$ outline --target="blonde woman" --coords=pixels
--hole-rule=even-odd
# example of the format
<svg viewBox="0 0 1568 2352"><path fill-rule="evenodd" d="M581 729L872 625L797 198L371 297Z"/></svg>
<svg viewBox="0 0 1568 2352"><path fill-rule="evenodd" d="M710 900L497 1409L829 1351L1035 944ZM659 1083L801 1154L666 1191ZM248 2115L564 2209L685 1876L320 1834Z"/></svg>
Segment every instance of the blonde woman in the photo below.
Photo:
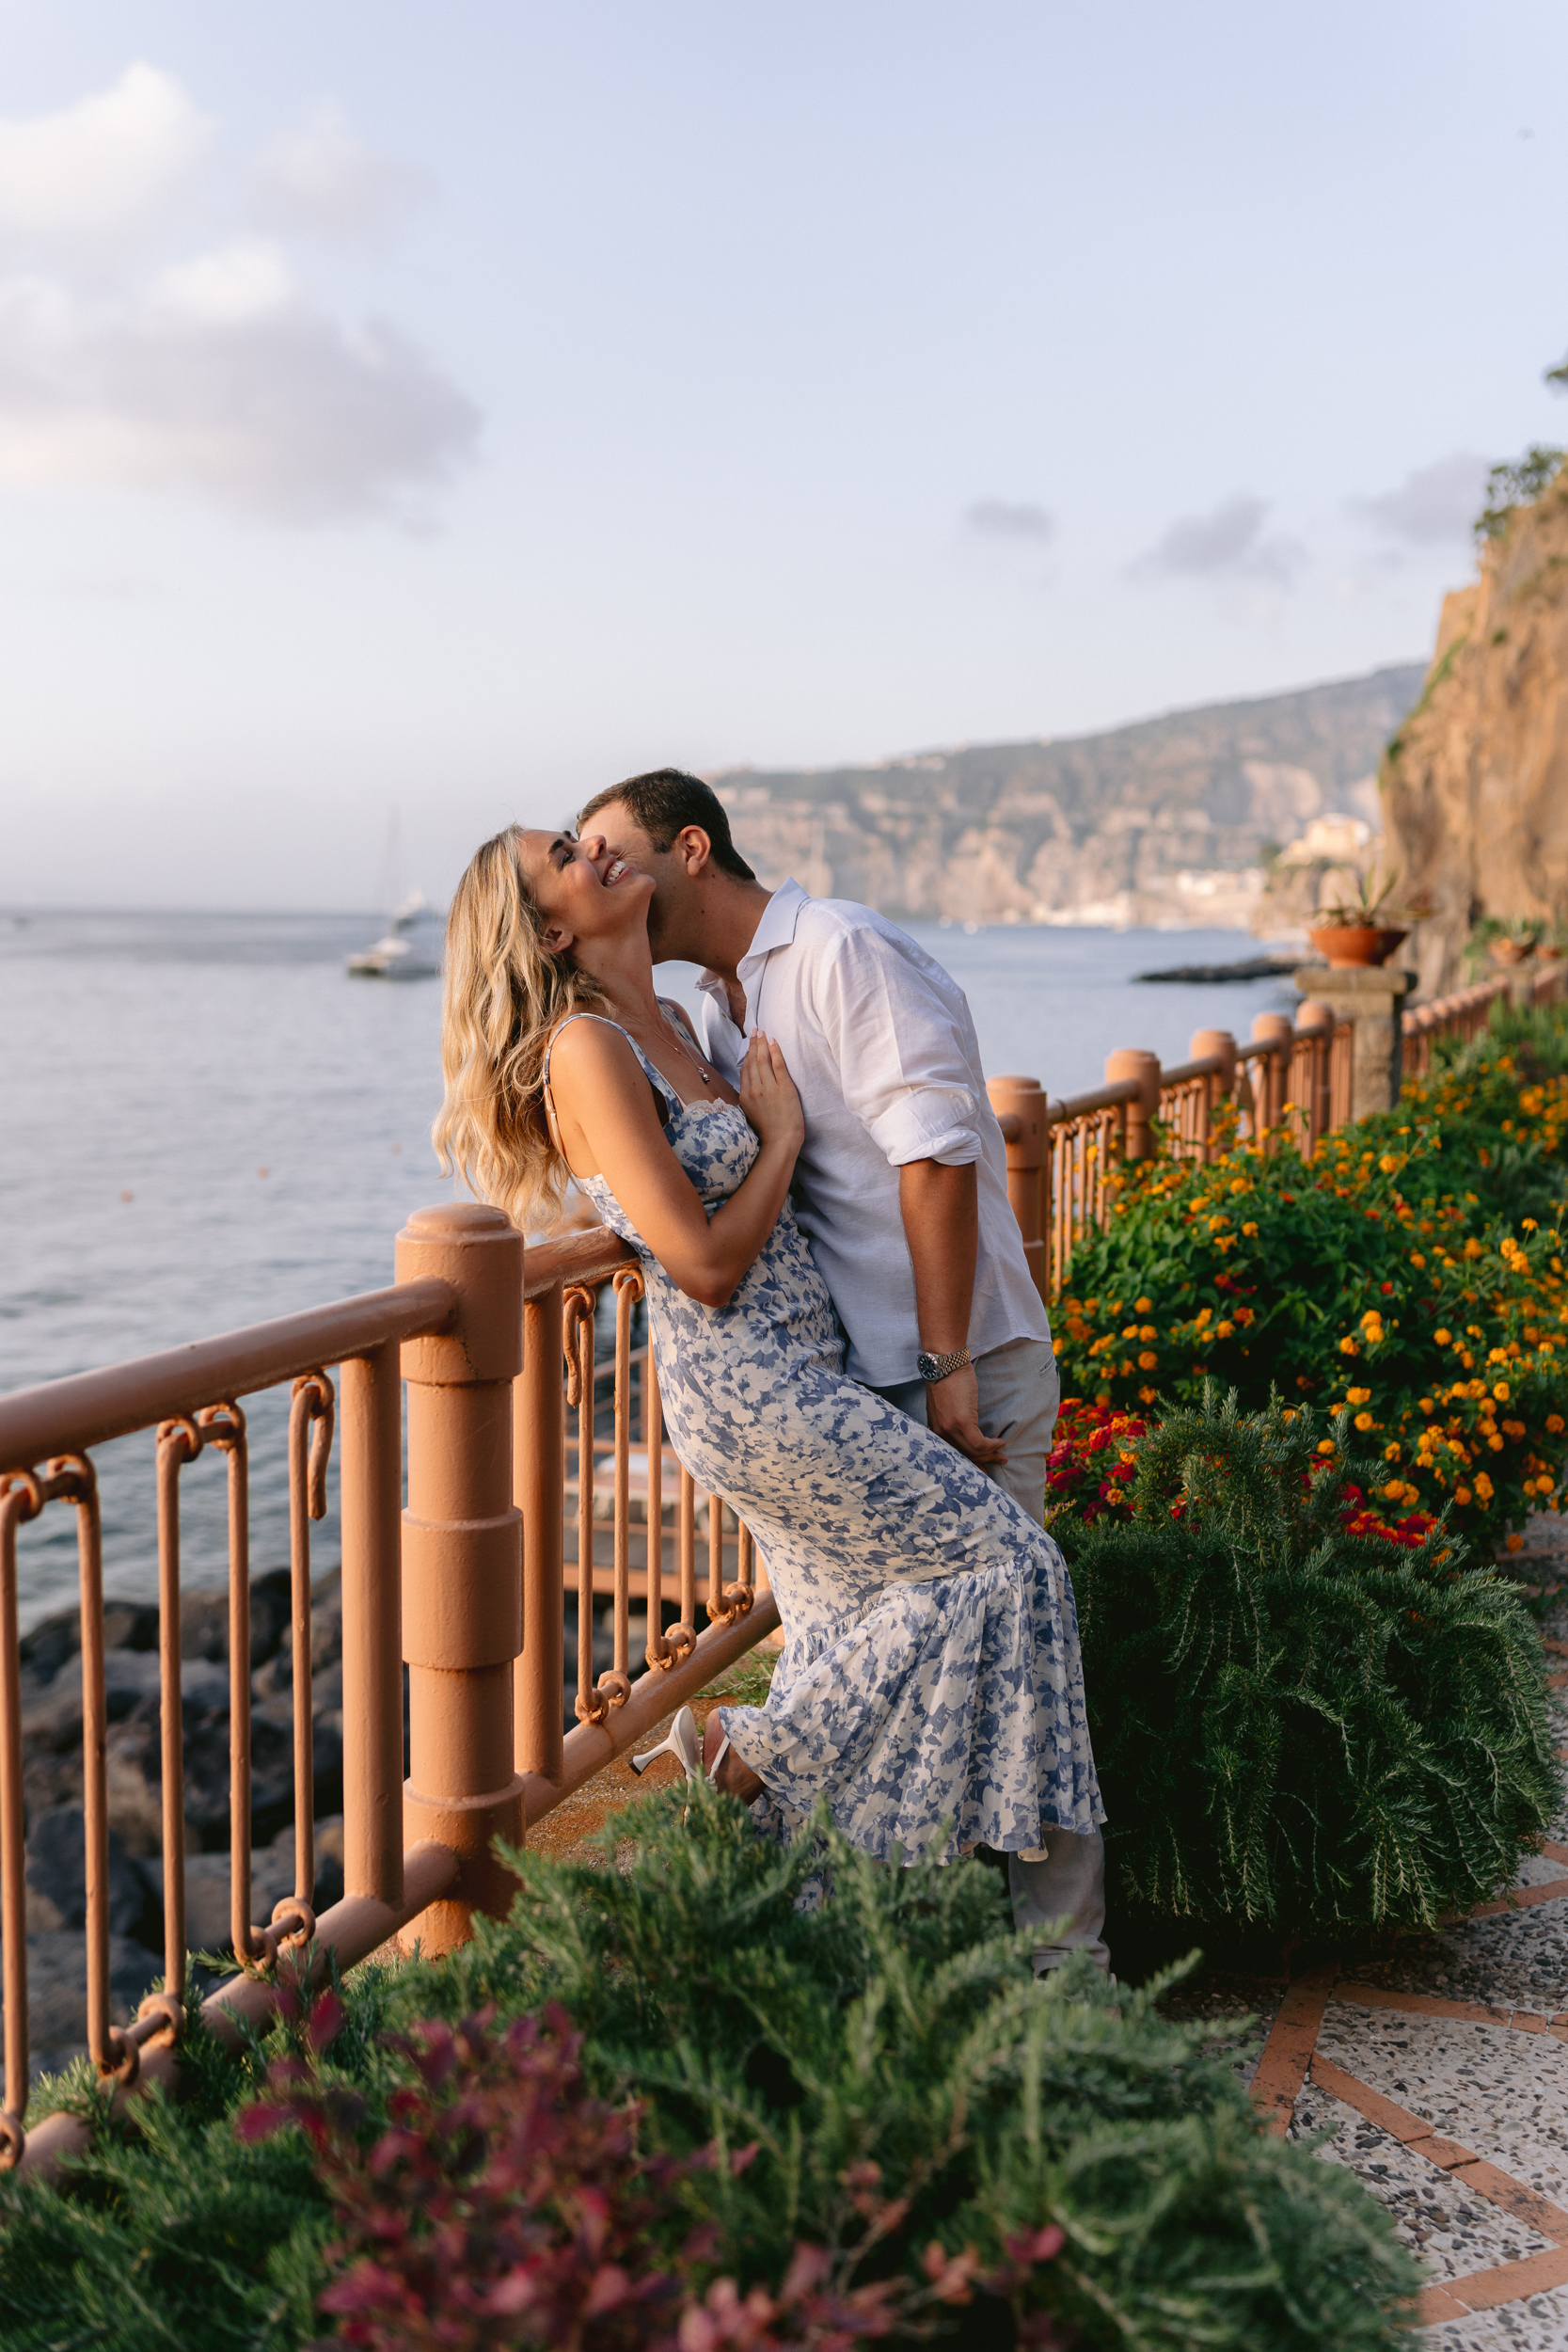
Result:
<svg viewBox="0 0 1568 2352"><path fill-rule="evenodd" d="M843 1372L843 1335L787 1197L804 1130L800 1101L776 1044L753 1035L734 1090L704 1057L683 1012L657 996L646 927L653 881L591 833L580 838L511 827L479 850L458 887L449 921L443 1025L445 1099L435 1135L444 1163L524 1228L549 1223L571 1176L642 1261L668 1437L687 1470L746 1519L763 1554L787 1638L765 1708L718 1708L706 1723L703 1760L718 1786L753 1805L760 1824L785 1835L823 1798L847 1838L876 1857L949 1858L978 1845L1036 1859L1053 1828L1082 1836L1104 1820L1087 1735L1071 1582L1053 1542L981 1469ZM1101 1914L1066 1938L1105 1963ZM1063 1956L1055 1939L1036 1952L1042 1969ZM696 1769L695 1727L687 1717L685 1762Z"/></svg>

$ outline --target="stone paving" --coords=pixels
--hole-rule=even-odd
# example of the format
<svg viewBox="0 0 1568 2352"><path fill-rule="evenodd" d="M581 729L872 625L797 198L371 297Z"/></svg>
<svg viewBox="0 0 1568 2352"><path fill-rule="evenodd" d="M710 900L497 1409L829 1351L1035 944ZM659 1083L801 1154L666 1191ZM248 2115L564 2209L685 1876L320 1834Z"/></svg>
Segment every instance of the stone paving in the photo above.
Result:
<svg viewBox="0 0 1568 2352"><path fill-rule="evenodd" d="M1392 1950L1343 1955L1282 1981L1203 1977L1173 1996L1173 2010L1213 2017L1216 2047L1227 2049L1275 2129L1350 2169L1385 2206L1428 2275L1419 2312L1428 2352L1560 2352L1568 2345L1568 1820L1559 1820L1540 1854L1528 1858L1507 1898L1434 1934L1402 1939ZM1568 1601L1555 1597L1545 1623L1560 1744L1568 1756ZM1250 2038L1238 2034L1235 2022L1245 2006L1259 2019Z"/></svg>

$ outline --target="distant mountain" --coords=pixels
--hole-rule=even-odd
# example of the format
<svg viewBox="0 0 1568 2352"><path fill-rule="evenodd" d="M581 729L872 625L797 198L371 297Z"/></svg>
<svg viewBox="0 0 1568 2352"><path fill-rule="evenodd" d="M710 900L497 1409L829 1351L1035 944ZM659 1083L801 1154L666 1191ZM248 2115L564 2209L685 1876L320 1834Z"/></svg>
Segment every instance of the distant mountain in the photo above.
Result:
<svg viewBox="0 0 1568 2352"><path fill-rule="evenodd" d="M1270 857L1315 817L1343 813L1380 825L1375 776L1382 750L1420 691L1424 665L1412 662L1282 695L1179 711L1095 736L947 750L864 767L791 771L729 771L711 779L732 814L736 842L769 884L790 872L816 893L857 898L895 916L1011 922L1247 923Z"/></svg>

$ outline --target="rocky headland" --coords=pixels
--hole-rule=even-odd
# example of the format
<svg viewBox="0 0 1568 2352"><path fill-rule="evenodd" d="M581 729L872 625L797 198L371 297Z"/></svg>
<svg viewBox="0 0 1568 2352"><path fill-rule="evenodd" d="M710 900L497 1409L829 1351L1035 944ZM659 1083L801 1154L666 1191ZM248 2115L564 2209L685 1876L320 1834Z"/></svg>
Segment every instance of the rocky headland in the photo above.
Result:
<svg viewBox="0 0 1568 2352"><path fill-rule="evenodd" d="M796 771L731 771L711 779L730 810L736 840L769 886L791 873L815 894L856 898L897 918L1013 923L1083 923L1248 926L1269 870L1323 819L1363 843L1379 820L1375 774L1384 745L1415 699L1420 666L1399 666L1282 695L1180 711L1096 736L931 752L874 766Z"/></svg>
<svg viewBox="0 0 1568 2352"><path fill-rule="evenodd" d="M1481 916L1557 918L1568 911L1568 477L1565 470L1532 502L1513 507L1482 549L1476 580L1445 598L1433 660L1417 704L1389 743L1380 774L1388 853L1409 892L1429 892L1434 913L1419 925L1411 946L1424 994L1440 993L1460 979L1460 954L1473 924Z"/></svg>

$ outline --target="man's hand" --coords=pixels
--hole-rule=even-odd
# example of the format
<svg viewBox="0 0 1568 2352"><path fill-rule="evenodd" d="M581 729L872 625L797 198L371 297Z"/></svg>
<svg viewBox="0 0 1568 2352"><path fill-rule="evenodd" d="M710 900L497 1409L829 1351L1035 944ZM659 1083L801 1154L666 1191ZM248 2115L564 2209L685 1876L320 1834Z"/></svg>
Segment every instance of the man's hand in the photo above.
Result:
<svg viewBox="0 0 1568 2352"><path fill-rule="evenodd" d="M978 1421L978 1379L973 1363L927 1387L927 1422L929 1429L980 1467L988 1470L1006 1464L1006 1454L1003 1441L986 1437Z"/></svg>

